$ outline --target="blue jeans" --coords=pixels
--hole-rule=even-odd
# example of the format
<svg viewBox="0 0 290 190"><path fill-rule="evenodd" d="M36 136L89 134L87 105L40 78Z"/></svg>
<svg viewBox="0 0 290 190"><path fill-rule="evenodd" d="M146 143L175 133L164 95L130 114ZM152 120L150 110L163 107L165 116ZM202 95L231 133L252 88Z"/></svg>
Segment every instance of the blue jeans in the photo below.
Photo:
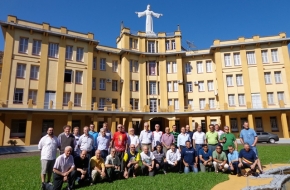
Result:
<svg viewBox="0 0 290 190"><path fill-rule="evenodd" d="M190 171L190 167L192 171L192 172L197 173L198 173L198 168L196 167L193 166L195 165L189 165L187 168L185 165L184 169L184 173L189 173Z"/></svg>
<svg viewBox="0 0 290 190"><path fill-rule="evenodd" d="M251 146L251 148L256 154L258 158L258 152L256 146Z"/></svg>

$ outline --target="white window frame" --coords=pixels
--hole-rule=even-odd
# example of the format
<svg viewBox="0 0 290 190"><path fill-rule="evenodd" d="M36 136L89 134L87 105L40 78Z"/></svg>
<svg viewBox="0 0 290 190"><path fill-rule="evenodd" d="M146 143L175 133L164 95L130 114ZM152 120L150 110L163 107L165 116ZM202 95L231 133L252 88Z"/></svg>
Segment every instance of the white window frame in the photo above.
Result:
<svg viewBox="0 0 290 190"><path fill-rule="evenodd" d="M118 91L118 80L112 80L112 91Z"/></svg>
<svg viewBox="0 0 290 190"><path fill-rule="evenodd" d="M191 105L192 110L194 107L194 100L192 99L188 99L187 103L188 101L188 105Z"/></svg>
<svg viewBox="0 0 290 190"><path fill-rule="evenodd" d="M35 104L36 104L37 98L37 90L29 90L28 98L29 99L27 100L32 99L32 103Z"/></svg>
<svg viewBox="0 0 290 190"><path fill-rule="evenodd" d="M75 93L74 100L74 106L82 106L82 93Z"/></svg>
<svg viewBox="0 0 290 190"><path fill-rule="evenodd" d="M70 100L71 96L71 92L64 92L63 95L63 105L68 105L68 103Z"/></svg>
<svg viewBox="0 0 290 190"><path fill-rule="evenodd" d="M278 91L280 92L277 92L278 101L283 100L285 103L285 96L283 91Z"/></svg>
<svg viewBox="0 0 290 190"><path fill-rule="evenodd" d="M245 106L246 105L245 100L245 95L243 94L238 94L238 98L239 106Z"/></svg>
<svg viewBox="0 0 290 190"><path fill-rule="evenodd" d="M282 72L280 71L274 71L275 83L277 84L281 84L282 82Z"/></svg>
<svg viewBox="0 0 290 190"><path fill-rule="evenodd" d="M203 110L205 107L205 99L204 98L200 98L199 100L199 104L200 110Z"/></svg>
<svg viewBox="0 0 290 190"><path fill-rule="evenodd" d="M206 72L209 73L213 72L212 69L212 62L210 61L206 61Z"/></svg>
<svg viewBox="0 0 290 190"><path fill-rule="evenodd" d="M65 57L66 55L66 60L73 60L73 46L69 45L67 45L66 48L66 54Z"/></svg>
<svg viewBox="0 0 290 190"><path fill-rule="evenodd" d="M199 61L195 64L197 64L197 72L198 74L203 73L203 62Z"/></svg>
<svg viewBox="0 0 290 190"><path fill-rule="evenodd" d="M209 108L211 109L215 109L215 98L209 98Z"/></svg>
<svg viewBox="0 0 290 190"><path fill-rule="evenodd" d="M139 71L139 63L136 59L134 62L134 65L133 72L138 73Z"/></svg>
<svg viewBox="0 0 290 190"><path fill-rule="evenodd" d="M16 88L15 87L13 99L13 103L19 104L23 103L24 93L24 89ZM16 99L15 95L16 96L17 94L18 98Z"/></svg>
<svg viewBox="0 0 290 190"><path fill-rule="evenodd" d="M275 62L279 62L278 51L278 49L271 49L271 54L272 62L274 63Z"/></svg>
<svg viewBox="0 0 290 190"><path fill-rule="evenodd" d="M193 87L192 82L186 82L186 91L189 92L193 92Z"/></svg>
<svg viewBox="0 0 290 190"><path fill-rule="evenodd" d="M229 87L235 86L233 84L233 75L226 75L226 79L227 85Z"/></svg>
<svg viewBox="0 0 290 190"><path fill-rule="evenodd" d="M175 40L171 40L171 46L172 50L175 50L176 49L176 45Z"/></svg>
<svg viewBox="0 0 290 190"><path fill-rule="evenodd" d="M76 71L75 74L75 83L78 84L82 84L83 82L83 71Z"/></svg>
<svg viewBox="0 0 290 190"><path fill-rule="evenodd" d="M246 52L247 61L248 65L255 65L256 63L255 52L253 51L250 51Z"/></svg>
<svg viewBox="0 0 290 190"><path fill-rule="evenodd" d="M114 60L112 63L113 66L112 69L113 72L118 72L118 61Z"/></svg>
<svg viewBox="0 0 290 190"><path fill-rule="evenodd" d="M237 86L243 86L244 85L243 82L243 75L241 74L236 74L236 80Z"/></svg>
<svg viewBox="0 0 290 190"><path fill-rule="evenodd" d="M21 37L19 41L19 48L18 52L20 53L24 53L27 54L28 52L28 44L29 38L27 38Z"/></svg>
<svg viewBox="0 0 290 190"><path fill-rule="evenodd" d="M234 58L234 65L237 66L241 65L240 53L238 52L237 52L233 54Z"/></svg>
<svg viewBox="0 0 290 190"><path fill-rule="evenodd" d="M204 81L198 81L198 88L199 92L201 92L205 91L204 86Z"/></svg>
<svg viewBox="0 0 290 190"><path fill-rule="evenodd" d="M224 59L225 67L227 67L231 66L231 54L229 53L225 53L224 55Z"/></svg>
<svg viewBox="0 0 290 190"><path fill-rule="evenodd" d="M17 68L16 77L19 78L25 78L26 68L26 64L17 64Z"/></svg>
<svg viewBox="0 0 290 190"><path fill-rule="evenodd" d="M268 105L274 105L275 104L274 101L274 93L272 92L267 92L267 97Z"/></svg>
<svg viewBox="0 0 290 190"><path fill-rule="evenodd" d="M172 92L173 91L172 87L172 83L173 82L169 81L167 83L167 88L168 92Z"/></svg>
<svg viewBox="0 0 290 190"><path fill-rule="evenodd" d="M57 43L49 43L48 57L54 58L58 58L59 54L59 44Z"/></svg>
<svg viewBox="0 0 290 190"><path fill-rule="evenodd" d="M149 68L148 67L149 71L149 75L152 76L156 76L157 74L157 63L154 61L149 61L149 66L148 64ZM154 68L154 72L152 69L150 68Z"/></svg>
<svg viewBox="0 0 290 190"><path fill-rule="evenodd" d="M99 88L99 90L106 90L106 79L102 78L98 81L100 81Z"/></svg>
<svg viewBox="0 0 290 190"><path fill-rule="evenodd" d="M235 95L233 94L229 94L228 97L228 105L231 106L235 106Z"/></svg>
<svg viewBox="0 0 290 190"><path fill-rule="evenodd" d="M268 50L263 50L261 51L262 59L262 63L269 63L268 54Z"/></svg>
<svg viewBox="0 0 290 190"><path fill-rule="evenodd" d="M167 74L172 73L172 69L171 62L167 62L166 65L167 73L169 73Z"/></svg>
<svg viewBox="0 0 290 190"><path fill-rule="evenodd" d="M271 77L271 72L265 72L264 74L265 84L272 84Z"/></svg>
<svg viewBox="0 0 290 190"><path fill-rule="evenodd" d="M165 43L166 50L170 50L170 40L166 40Z"/></svg>
<svg viewBox="0 0 290 190"><path fill-rule="evenodd" d="M92 78L92 89L95 90L96 90L96 78L94 78L96 77Z"/></svg>
<svg viewBox="0 0 290 190"><path fill-rule="evenodd" d="M84 62L84 48L80 47L77 47L77 52L76 61L80 62Z"/></svg>
<svg viewBox="0 0 290 190"><path fill-rule="evenodd" d="M156 42L154 41L148 41L147 45L148 43L148 52L151 53L155 53L156 49L155 51L155 46Z"/></svg>
<svg viewBox="0 0 290 190"><path fill-rule="evenodd" d="M178 99L174 99L174 110L179 110L179 100Z"/></svg>
<svg viewBox="0 0 290 190"><path fill-rule="evenodd" d="M173 104L173 100L172 99L168 99L168 106L172 106Z"/></svg>
<svg viewBox="0 0 290 190"><path fill-rule="evenodd" d="M149 81L149 94L152 95L156 95L157 93L157 88L156 90L157 85L156 82L152 81Z"/></svg>
<svg viewBox="0 0 290 190"><path fill-rule="evenodd" d="M174 92L178 92L178 81L173 81L173 90Z"/></svg>
<svg viewBox="0 0 290 190"><path fill-rule="evenodd" d="M32 53L33 55L37 55L37 56L41 55L41 40L33 40L33 46Z"/></svg>
<svg viewBox="0 0 290 190"><path fill-rule="evenodd" d="M192 63L187 63L186 62L185 67L186 74L191 74L191 69L192 71L191 64Z"/></svg>
<svg viewBox="0 0 290 190"><path fill-rule="evenodd" d="M208 91L214 91L214 84L213 80L208 80L207 83Z"/></svg>
<svg viewBox="0 0 290 190"><path fill-rule="evenodd" d="M106 58L100 58L100 69L101 71L105 71L106 69Z"/></svg>
<svg viewBox="0 0 290 190"><path fill-rule="evenodd" d="M172 62L172 71L173 73L177 73L177 64L174 60L174 62Z"/></svg>
<svg viewBox="0 0 290 190"><path fill-rule="evenodd" d="M31 65L30 74L30 79L38 80L39 78L39 66L35 65Z"/></svg>

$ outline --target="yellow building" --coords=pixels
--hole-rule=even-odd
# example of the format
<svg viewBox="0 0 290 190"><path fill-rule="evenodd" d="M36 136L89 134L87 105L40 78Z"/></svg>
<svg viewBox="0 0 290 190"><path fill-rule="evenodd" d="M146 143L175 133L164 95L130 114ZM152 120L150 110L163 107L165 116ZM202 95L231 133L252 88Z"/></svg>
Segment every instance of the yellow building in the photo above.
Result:
<svg viewBox="0 0 290 190"><path fill-rule="evenodd" d="M19 19L14 16L8 16L7 22L0 21L5 41L3 60L1 65L0 102L0 146L7 145L8 139L16 139L19 145L25 145L36 144L49 126L55 126L55 134L62 133L62 125L83 126L93 123L98 127L106 120L110 125L113 133L116 129L116 125L121 122L127 127L135 127L137 131L141 130L144 122L149 122L152 129L157 122L163 128L175 124L179 127L189 124L192 129L201 124L205 131L210 123L216 123L230 126L232 132L237 135L241 129L243 120L248 120L251 127L258 131L266 131L275 133L284 138L289 138L290 108L290 67L288 49L289 40L284 32L274 36L265 37L255 36L251 38L238 37L238 39L225 41L214 40L213 45L207 49L201 50L185 50L181 44L182 38L179 25L174 33L159 32L156 36L147 36L145 32L133 32L128 28L122 26L120 34L116 39L117 47L108 47L99 44L92 33L86 34L69 30L64 27L59 28L51 26L47 23L35 23Z"/></svg>

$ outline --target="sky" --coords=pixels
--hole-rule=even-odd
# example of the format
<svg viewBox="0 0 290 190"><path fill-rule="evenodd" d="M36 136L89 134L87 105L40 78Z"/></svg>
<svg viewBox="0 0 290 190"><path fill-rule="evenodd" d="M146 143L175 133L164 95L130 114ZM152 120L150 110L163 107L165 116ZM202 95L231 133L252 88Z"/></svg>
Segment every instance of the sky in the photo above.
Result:
<svg viewBox="0 0 290 190"><path fill-rule="evenodd" d="M161 13L164 15L158 19L154 17L154 32L173 32L177 30L177 26L179 23L182 34L182 45L187 48L186 40L193 42L197 49L205 49L210 47L215 39L226 40L232 40L242 36L250 38L254 35L266 36L277 35L281 32L286 32L290 37L290 16L289 12L290 0L177 0L92 0L1 0L0 5L0 20L7 21L7 15L14 15L21 19L40 23L44 22L48 23L52 26L59 27L64 26L71 30L85 33L90 32L95 33L94 38L100 41L100 44L113 47L116 47L116 38L120 32L120 24L122 20L125 27L129 28L133 31L145 31L145 17L139 18L135 13L136 11L140 12L146 9L147 4L151 4L151 10L157 13ZM0 34L0 50L4 50L4 37Z"/></svg>

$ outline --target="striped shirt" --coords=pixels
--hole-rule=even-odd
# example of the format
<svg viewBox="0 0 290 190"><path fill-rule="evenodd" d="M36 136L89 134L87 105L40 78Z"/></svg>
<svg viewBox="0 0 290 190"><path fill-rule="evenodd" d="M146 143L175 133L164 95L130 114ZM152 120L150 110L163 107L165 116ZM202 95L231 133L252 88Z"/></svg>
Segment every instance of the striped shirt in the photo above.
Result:
<svg viewBox="0 0 290 190"><path fill-rule="evenodd" d="M179 133L178 132L174 132L172 131L171 133L174 137L175 141L174 144L177 145L177 140Z"/></svg>
<svg viewBox="0 0 290 190"><path fill-rule="evenodd" d="M164 162L164 158L166 158L166 155L162 152L158 153L155 149L155 151L153 151L153 156L154 154L155 160L158 162L156 163L160 163L159 164Z"/></svg>

